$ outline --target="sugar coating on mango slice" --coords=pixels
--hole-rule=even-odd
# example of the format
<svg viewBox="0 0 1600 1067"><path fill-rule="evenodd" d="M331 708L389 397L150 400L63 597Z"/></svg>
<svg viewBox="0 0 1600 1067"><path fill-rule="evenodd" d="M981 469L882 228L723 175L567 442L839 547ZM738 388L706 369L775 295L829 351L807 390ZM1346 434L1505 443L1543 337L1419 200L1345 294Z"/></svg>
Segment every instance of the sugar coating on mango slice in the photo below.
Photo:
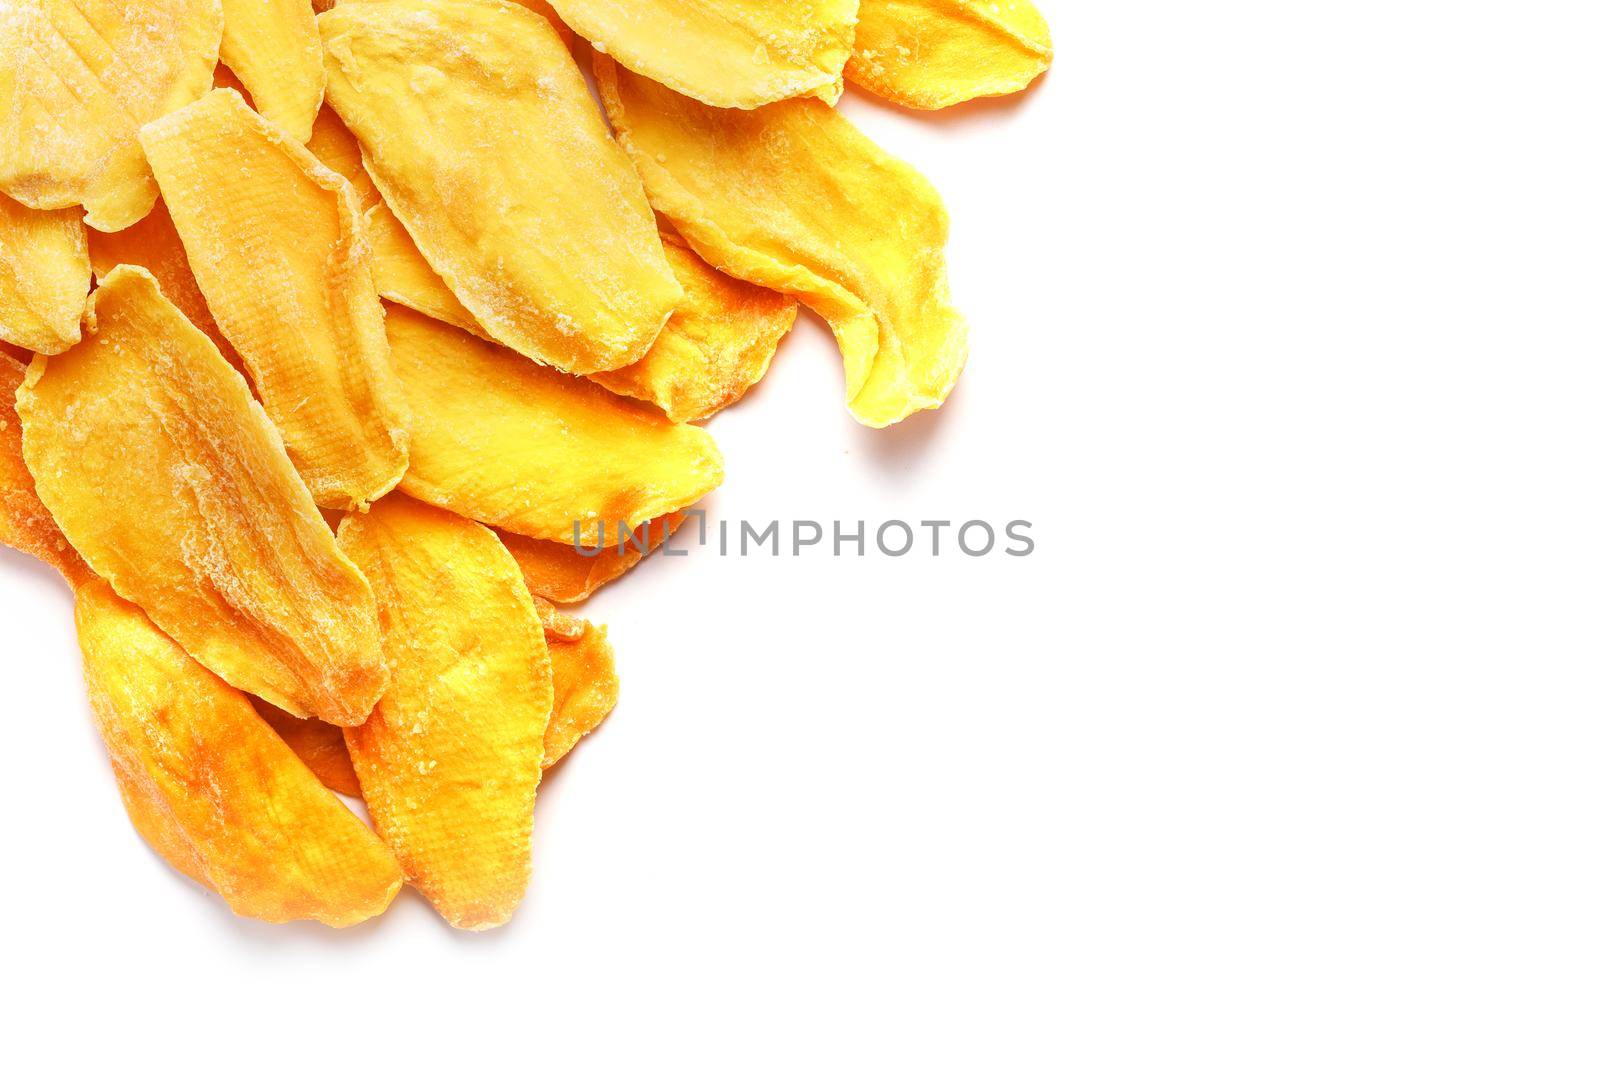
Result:
<svg viewBox="0 0 1600 1067"><path fill-rule="evenodd" d="M783 3L755 0L549 0L559 17L575 32L631 70L713 107L749 109L789 98L832 94L850 55L858 0L791 0Z"/></svg>
<svg viewBox="0 0 1600 1067"><path fill-rule="evenodd" d="M339 543L370 579L376 593L392 681L368 722L346 731L347 745L375 826L394 851L408 879L452 926L478 931L505 923L522 899L531 870L531 833L546 732L554 700L550 657L536 610L514 561L491 532L479 524L403 496L392 496L340 523Z"/></svg>
<svg viewBox="0 0 1600 1067"><path fill-rule="evenodd" d="M408 413L390 364L381 306L371 277L356 197L349 183L247 107L236 92L217 89L195 103L144 128L141 137L194 276L219 327L241 357L265 409L282 434L290 457L319 505L357 510L396 486L406 466Z"/></svg>
<svg viewBox="0 0 1600 1067"><path fill-rule="evenodd" d="M253 710L248 699L203 668L103 582L91 582L80 588L77 604L78 633L95 721L111 756L131 819L153 847L178 869L218 892L238 915L271 921L314 920L337 928L359 923L384 911L403 883L401 871L387 847L322 784Z"/></svg>
<svg viewBox="0 0 1600 1067"><path fill-rule="evenodd" d="M210 87L224 26L220 0L16 0L0 5L0 192L36 209L50 210L83 205L88 226L109 231L120 230L142 218L156 201L157 189L136 136L141 125L194 101Z"/></svg>
<svg viewBox="0 0 1600 1067"><path fill-rule="evenodd" d="M76 343L82 334L80 324L89 291L90 273L86 234L81 210L72 208L50 211L33 210L5 196L0 196L0 339L33 352L56 353Z"/></svg>
<svg viewBox="0 0 1600 1067"><path fill-rule="evenodd" d="M147 271L126 265L113 271L91 297L85 340L61 355L35 358L18 396L26 459L41 498L72 545L122 596L140 606L191 655L226 681L295 714L348 726L365 720L386 682L373 597L365 579L343 554L290 463L277 433L239 375L167 299Z"/></svg>
<svg viewBox="0 0 1600 1067"><path fill-rule="evenodd" d="M640 360L683 295L665 259L640 183L609 131L572 57L549 22L526 9L494 0L395 0L339 4L319 17L328 69L327 100L361 144L365 165L387 204L448 288L493 338L530 358L576 374L612 369Z"/></svg>
<svg viewBox="0 0 1600 1067"><path fill-rule="evenodd" d="M711 108L636 76L602 56L594 57L599 92L618 135L638 169L654 206L707 262L728 274L796 297L830 322L844 360L846 401L856 420L879 428L943 403L959 376L969 350L966 323L950 303L944 254L949 221L936 191L913 169L883 152L838 112L815 100L789 100L750 112Z"/></svg>
<svg viewBox="0 0 1600 1067"><path fill-rule="evenodd" d="M222 0L224 26L219 56L249 91L254 106L263 116L303 144L307 140L324 95L325 77L321 44L311 0Z"/></svg>
<svg viewBox="0 0 1600 1067"><path fill-rule="evenodd" d="M1053 50L1048 25L1031 0L861 0L853 53L845 72L848 81L903 106L918 109L939 109L981 97L1001 96L1021 91L1050 66Z"/></svg>
<svg viewBox="0 0 1600 1067"><path fill-rule="evenodd" d="M411 496L514 533L574 544L574 522L580 523L582 544L596 544L603 523L610 541L619 522L625 530L686 507L719 485L723 474L721 454L708 433L698 427L675 425L657 412L617 396L591 382L557 372L403 307L389 306L387 323L393 360L414 414L411 463L400 488Z"/></svg>

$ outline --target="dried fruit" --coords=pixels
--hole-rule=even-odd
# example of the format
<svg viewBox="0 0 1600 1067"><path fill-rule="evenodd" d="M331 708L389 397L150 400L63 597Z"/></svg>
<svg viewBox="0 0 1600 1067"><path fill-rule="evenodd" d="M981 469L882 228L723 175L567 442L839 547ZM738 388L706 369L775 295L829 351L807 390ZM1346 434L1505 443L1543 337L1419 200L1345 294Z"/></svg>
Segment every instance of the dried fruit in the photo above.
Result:
<svg viewBox="0 0 1600 1067"><path fill-rule="evenodd" d="M357 510L397 485L407 463L406 409L389 362L382 311L368 268L355 196L347 182L319 164L306 149L260 118L231 90L216 90L192 105L147 126L140 134L196 279L219 326L241 357L269 416L282 433L290 457L319 505Z"/></svg>
<svg viewBox="0 0 1600 1067"><path fill-rule="evenodd" d="M27 368L23 361L30 356L0 343L0 543L33 556L52 566L75 587L92 576L87 566L61 533L54 520L38 497L32 476L25 465L21 422L16 412L16 392L25 379Z"/></svg>
<svg viewBox="0 0 1600 1067"><path fill-rule="evenodd" d="M557 609L553 604L541 597L532 595L533 602L547 641L576 641L581 639L585 631L586 623Z"/></svg>
<svg viewBox="0 0 1600 1067"><path fill-rule="evenodd" d="M544 739L543 765L547 769L564 757L587 734L597 727L616 706L619 691L614 656L604 629L584 623L584 632L577 641L550 643L549 648L555 685L554 709Z"/></svg>
<svg viewBox="0 0 1600 1067"><path fill-rule="evenodd" d="M51 211L37 211L0 195L0 339L33 352L57 353L80 340L80 322L89 292L90 268L81 210L74 208Z"/></svg>
<svg viewBox="0 0 1600 1067"><path fill-rule="evenodd" d="M143 0L136 4L89 0L18 0L0 5L0 192L36 209L51 210L83 204L88 226L107 231L120 230L144 217L156 200L157 188L136 137L142 124L191 103L210 87L224 26L219 0Z"/></svg>
<svg viewBox="0 0 1600 1067"><path fill-rule="evenodd" d="M625 530L691 504L721 483L723 461L709 434L697 427L674 425L660 415L612 394L593 383L554 371L405 308L390 306L387 323L394 364L414 413L411 465L401 487L408 494L457 513L526 536L574 542L574 521L583 522L582 543L596 544L602 522L611 539L619 521Z"/></svg>
<svg viewBox="0 0 1600 1067"><path fill-rule="evenodd" d="M661 548L669 536L680 527L685 517L681 512L654 520L635 530L624 540L618 541L615 527L606 529L606 545L580 551L569 543L537 539L500 530L500 536L518 563L533 594L559 604L572 604L587 599L595 590L627 573L649 553Z"/></svg>
<svg viewBox="0 0 1600 1067"><path fill-rule="evenodd" d="M142 268L116 268L91 297L85 340L61 355L35 358L18 397L26 460L41 498L69 540L93 568L198 660L229 682L297 715L349 726L365 720L386 680L372 594L364 578L340 552L263 411L204 334L187 322Z"/></svg>
<svg viewBox="0 0 1600 1067"><path fill-rule="evenodd" d="M318 18L329 69L327 100L360 142L366 166L385 201L450 290L495 339L536 360L579 375L626 365L642 357L683 294L668 268L639 179L612 138L571 56L548 22L525 9L491 0L395 0L340 4Z"/></svg>
<svg viewBox="0 0 1600 1067"><path fill-rule="evenodd" d="M321 44L311 0L222 0L224 27L219 56L248 89L254 106L263 116L303 144L308 139L322 99L325 81Z"/></svg>
<svg viewBox="0 0 1600 1067"><path fill-rule="evenodd" d="M654 404L676 422L703 420L740 399L767 371L778 344L796 320L797 308L794 299L715 271L675 236L663 236L669 265L687 294L645 358L627 367L594 375L592 379L614 392Z"/></svg>
<svg viewBox="0 0 1600 1067"><path fill-rule="evenodd" d="M635 0L549 0L563 22L626 68L714 107L748 109L795 97L833 95L850 53L858 0L791 0L785 4L761 0Z"/></svg>
<svg viewBox="0 0 1600 1067"><path fill-rule="evenodd" d="M178 869L218 892L237 914L277 922L309 918L337 928L355 924L384 911L402 884L401 871L381 841L330 793L252 709L247 698L201 667L153 625L138 608L117 597L105 583L89 582L78 591L77 612L79 637L95 720L112 758L131 819L148 841Z"/></svg>
<svg viewBox="0 0 1600 1067"><path fill-rule="evenodd" d="M394 495L340 524L339 543L369 578L376 592L392 682L369 721L345 735L375 827L395 852L406 875L452 926L478 931L505 923L522 899L531 869L530 838L543 749L554 697L550 658L535 608L513 560L491 532L473 521Z"/></svg>
<svg viewBox="0 0 1600 1067"><path fill-rule="evenodd" d="M601 96L617 133L638 168L653 204L710 265L747 281L794 295L830 322L844 358L846 395L853 415L868 426L882 427L943 402L957 380L968 352L965 322L950 304L943 253L949 222L935 190L910 167L884 153L836 111L813 100L786 101L752 112L712 109L623 70L604 56L595 57L595 72Z"/></svg>
<svg viewBox="0 0 1600 1067"><path fill-rule="evenodd" d="M861 0L853 53L845 72L849 81L905 107L921 109L938 109L981 97L1005 95L1023 90L1050 65L1053 53L1048 25L1031 0Z"/></svg>
<svg viewBox="0 0 1600 1067"><path fill-rule="evenodd" d="M348 796L361 797L360 785L349 756L342 729L316 719L300 719L257 699L254 703L256 712L279 736L325 787Z"/></svg>
<svg viewBox="0 0 1600 1067"><path fill-rule="evenodd" d="M545 18L570 50L576 42L576 37L560 18L551 6L546 0L511 0Z"/></svg>

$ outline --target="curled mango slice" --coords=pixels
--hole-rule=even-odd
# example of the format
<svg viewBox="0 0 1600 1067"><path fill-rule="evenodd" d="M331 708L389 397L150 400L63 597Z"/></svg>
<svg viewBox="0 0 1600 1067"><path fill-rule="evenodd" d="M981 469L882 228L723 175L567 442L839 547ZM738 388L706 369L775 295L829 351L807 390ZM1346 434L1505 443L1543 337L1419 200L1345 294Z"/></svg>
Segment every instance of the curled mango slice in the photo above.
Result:
<svg viewBox="0 0 1600 1067"><path fill-rule="evenodd" d="M784 3L753 0L549 0L562 22L628 69L714 107L748 109L795 97L832 94L851 52L858 0L790 0Z"/></svg>
<svg viewBox="0 0 1600 1067"><path fill-rule="evenodd" d="M949 221L936 191L910 167L884 153L839 113L815 100L785 101L753 112L713 109L625 71L605 57L594 57L600 96L656 207L709 264L736 277L795 296L830 322L844 359L846 397L855 419L878 428L942 403L955 384L967 356L966 323L950 304L944 256Z"/></svg>
<svg viewBox="0 0 1600 1067"><path fill-rule="evenodd" d="M253 103L263 116L303 144L308 138L323 97L325 81L321 44L311 0L222 0L224 27L219 57L249 91Z"/></svg>
<svg viewBox="0 0 1600 1067"><path fill-rule="evenodd" d="M623 366L641 359L683 294L668 268L639 180L610 134L573 59L548 21L523 8L493 0L396 0L340 4L318 18L328 64L328 101L359 141L368 172L428 263L492 338L531 358L579 375Z"/></svg>
<svg viewBox="0 0 1600 1067"><path fill-rule="evenodd" d="M360 785L349 756L342 729L319 720L297 718L259 700L254 702L255 710L326 788L353 797L361 797Z"/></svg>
<svg viewBox="0 0 1600 1067"><path fill-rule="evenodd" d="M918 109L939 109L977 98L1005 95L1023 90L1052 63L1053 51L1048 25L1031 0L861 0L853 53L845 72L849 81L900 105Z"/></svg>
<svg viewBox="0 0 1600 1067"><path fill-rule="evenodd" d="M591 382L559 373L403 307L390 306L387 323L394 363L414 413L411 464L401 486L403 492L457 513L526 536L574 543L574 522L582 523L582 543L597 543L602 522L609 540L620 522L626 530L688 505L721 484L723 460L709 434L697 427L674 425L657 413L612 394Z"/></svg>
<svg viewBox="0 0 1600 1067"><path fill-rule="evenodd" d="M369 578L376 592L392 682L369 720L345 732L350 754L376 828L394 850L406 876L452 926L480 931L506 922L522 899L531 869L530 837L547 727L554 699L550 657L535 608L514 561L490 531L476 523L399 495L341 522L338 541Z"/></svg>
<svg viewBox="0 0 1600 1067"><path fill-rule="evenodd" d="M137 4L106 0L17 0L0 5L0 192L43 211L83 204L89 227L118 231L142 218L156 201L157 189L136 136L141 125L193 101L209 88L224 27L219 0L142 0Z"/></svg>
<svg viewBox="0 0 1600 1067"><path fill-rule="evenodd" d="M73 208L39 212L4 196L0 196L0 339L31 351L56 354L81 339L81 321L89 290L89 260L81 210Z"/></svg>
<svg viewBox="0 0 1600 1067"><path fill-rule="evenodd" d="M549 645L554 681L554 709L544 739L543 766L547 769L566 756L582 738L600 725L617 704L619 688L613 652L604 629L585 623L582 635L575 641L557 641Z"/></svg>
<svg viewBox="0 0 1600 1067"><path fill-rule="evenodd" d="M703 420L737 401L766 374L778 344L794 324L798 310L794 299L715 271L675 236L663 236L667 258L686 295L644 359L627 367L592 375L592 379L612 391L656 405L675 422Z"/></svg>
<svg viewBox="0 0 1600 1067"><path fill-rule="evenodd" d="M659 549L684 520L684 514L676 513L652 521L633 531L625 540L617 542L614 526L606 532L606 545L581 552L570 543L532 538L501 530L499 535L518 563L533 595L560 604L572 604L585 600L598 588L620 577L634 567L649 553Z"/></svg>
<svg viewBox="0 0 1600 1067"><path fill-rule="evenodd" d="M317 162L312 154L251 111L236 92L217 89L192 105L147 126L140 135L197 282L222 331L242 358L268 415L282 433L290 457L319 505L357 510L396 486L406 466L407 412L389 361L381 307L368 267L355 196L347 182Z"/></svg>
<svg viewBox="0 0 1600 1067"><path fill-rule="evenodd" d="M18 395L26 461L41 498L66 536L92 567L205 666L231 683L301 717L318 717L343 726L364 721L386 681L373 597L365 579L342 553L283 449L280 438L240 377L139 267L114 269L91 297L85 340L61 355L35 358Z"/></svg>
<svg viewBox="0 0 1600 1067"><path fill-rule="evenodd" d="M75 587L91 576L88 567L62 534L53 518L38 497L32 475L25 464L21 423L16 410L16 394L25 379L28 354L9 348L0 341L0 543L33 556L52 566Z"/></svg>
<svg viewBox="0 0 1600 1067"><path fill-rule="evenodd" d="M208 672L103 582L90 581L78 590L78 632L95 720L111 756L131 820L152 846L181 871L219 893L237 914L274 922L310 919L338 928L358 923L383 912L403 884L401 870L385 845L331 793L256 714L245 697Z"/></svg>

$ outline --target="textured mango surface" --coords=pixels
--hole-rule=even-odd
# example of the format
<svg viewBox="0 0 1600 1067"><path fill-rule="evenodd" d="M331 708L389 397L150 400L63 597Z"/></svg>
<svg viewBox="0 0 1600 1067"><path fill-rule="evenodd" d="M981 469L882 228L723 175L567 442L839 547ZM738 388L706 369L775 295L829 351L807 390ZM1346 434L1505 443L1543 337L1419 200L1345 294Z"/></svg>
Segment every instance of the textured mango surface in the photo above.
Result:
<svg viewBox="0 0 1600 1067"><path fill-rule="evenodd" d="M549 0L565 25L631 70L714 107L747 109L794 97L832 94L851 52L857 0L790 0L778 4L767 0Z"/></svg>
<svg viewBox="0 0 1600 1067"><path fill-rule="evenodd" d="M236 913L277 923L308 918L337 928L352 925L383 912L403 884L401 872L389 850L306 767L253 710L248 699L195 662L136 607L118 598L106 584L92 581L80 589L77 604L78 632L95 720L110 753L131 818L150 843L177 868L218 892Z"/></svg>
<svg viewBox="0 0 1600 1067"><path fill-rule="evenodd" d="M606 545L588 548L581 552L570 543L528 537L502 530L499 535L518 563L533 595L559 604L572 604L585 600L598 588L620 577L638 564L648 552L659 550L670 534L682 525L685 516L677 513L654 520L638 528L625 540L618 542L614 526L606 529Z"/></svg>
<svg viewBox="0 0 1600 1067"><path fill-rule="evenodd" d="M302 144L308 139L323 96L325 81L321 44L311 0L222 0L224 27L219 56L249 91L255 109Z"/></svg>
<svg viewBox="0 0 1600 1067"><path fill-rule="evenodd" d="M612 391L654 404L676 422L703 420L740 399L766 372L780 342L796 321L797 305L791 297L741 281L713 269L677 237L664 235L664 251L686 296L644 359L630 366L593 375L592 379Z"/></svg>
<svg viewBox="0 0 1600 1067"><path fill-rule="evenodd" d="M196 280L218 324L245 364L263 406L282 434L290 457L319 505L357 510L397 485L407 463L406 409L390 364L381 306L371 277L356 198L348 182L320 164L311 153L250 110L236 92L217 89L195 103L146 127L140 135Z"/></svg>
<svg viewBox="0 0 1600 1067"><path fill-rule="evenodd" d="M327 788L351 797L361 797L360 786L349 756L342 729L319 720L297 718L257 699L254 703L256 711L318 779Z"/></svg>
<svg viewBox="0 0 1600 1067"><path fill-rule="evenodd" d="M937 192L913 169L883 152L836 111L815 100L786 101L751 112L711 108L630 73L603 56L595 56L596 81L612 123L643 178L652 203L703 258L725 273L796 297L830 322L844 359L846 400L855 419L878 428L944 402L964 367L968 343L965 322L950 304L944 254L949 222Z"/></svg>
<svg viewBox="0 0 1600 1067"><path fill-rule="evenodd" d="M90 269L82 212L75 208L47 211L33 210L5 196L0 196L0 339L34 352L57 353L80 340L80 323L89 291Z"/></svg>
<svg viewBox="0 0 1600 1067"><path fill-rule="evenodd" d="M83 204L88 225L103 230L119 230L142 218L156 201L157 189L136 136L141 125L192 102L210 87L223 30L221 0L11 0L0 5L0 192L36 209L50 210Z"/></svg>
<svg viewBox="0 0 1600 1067"><path fill-rule="evenodd" d="M477 930L504 924L521 901L531 870L531 834L536 794L554 696L550 657L536 610L515 563L491 531L474 522L398 495L341 522L338 541L374 584L392 681L369 721L346 732L348 746L374 825L395 853L407 877L453 927Z"/></svg>
<svg viewBox="0 0 1600 1067"><path fill-rule="evenodd" d="M209 669L233 684L297 715L347 725L364 722L386 681L374 602L367 582L341 551L283 450L280 438L238 374L164 296L147 271L121 266L92 294L85 340L61 355L35 358L18 397L26 461L43 501L69 540L94 570Z"/></svg>
<svg viewBox="0 0 1600 1067"><path fill-rule="evenodd" d="M853 53L845 72L849 81L905 107L936 110L976 98L1005 95L1021 91L1049 67L1054 55L1048 25L1031 0L861 0Z"/></svg>
<svg viewBox="0 0 1600 1067"><path fill-rule="evenodd" d="M533 537L574 543L574 520L583 520L582 543L598 541L598 522L605 522L609 538L620 521L628 529L693 503L720 484L723 472L720 452L704 429L671 424L665 417L580 378L565 375L407 309L391 305L387 322L393 361L414 413L411 465L400 488L412 496L500 528Z"/></svg>
<svg viewBox="0 0 1600 1067"><path fill-rule="evenodd" d="M0 543L38 558L53 567L75 587L91 576L86 564L68 542L38 496L33 478L24 461L22 427L16 408L16 394L25 379L29 354L10 348L0 341Z"/></svg>
<svg viewBox="0 0 1600 1067"><path fill-rule="evenodd" d="M491 336L526 356L579 375L623 366L641 359L683 295L667 264L638 178L610 134L568 50L548 21L523 8L493 0L398 0L339 4L319 17L328 68L327 100L360 142L368 172L428 263Z"/></svg>
<svg viewBox="0 0 1600 1067"><path fill-rule="evenodd" d="M619 690L614 655L604 629L586 624L579 640L553 642L549 646L555 689L554 708L544 739L543 765L547 769L564 757L587 734L597 727L616 706Z"/></svg>

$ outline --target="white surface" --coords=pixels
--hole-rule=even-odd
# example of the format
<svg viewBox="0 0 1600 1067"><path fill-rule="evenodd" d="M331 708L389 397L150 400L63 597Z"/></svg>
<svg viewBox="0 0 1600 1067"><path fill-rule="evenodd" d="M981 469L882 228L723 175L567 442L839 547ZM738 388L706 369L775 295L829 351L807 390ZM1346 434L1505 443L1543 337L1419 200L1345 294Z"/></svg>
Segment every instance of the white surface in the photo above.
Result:
<svg viewBox="0 0 1600 1067"><path fill-rule="evenodd" d="M1596 644L1599 639L1600 154L1596 141L1599 11L1581 3L1046 3L1060 50L1055 73L1027 100L924 122L854 98L846 111L942 187L953 216L952 277L977 339L969 372L947 411L877 435L847 420L836 356L817 323L805 320L756 396L712 424L729 460L717 514L736 519L1031 518L1040 548L1030 559L659 559L591 604L619 648L624 704L543 791L532 896L513 926L489 937L451 934L410 894L384 920L347 936L245 923L165 869L128 829L83 704L67 594L37 565L0 562L0 653L11 734L0 794L8 853L0 897L9 999L3 1046L117 1053L152 1043L179 1060L606 1063L697 1063L1592 1064L1600 907Z"/></svg>

